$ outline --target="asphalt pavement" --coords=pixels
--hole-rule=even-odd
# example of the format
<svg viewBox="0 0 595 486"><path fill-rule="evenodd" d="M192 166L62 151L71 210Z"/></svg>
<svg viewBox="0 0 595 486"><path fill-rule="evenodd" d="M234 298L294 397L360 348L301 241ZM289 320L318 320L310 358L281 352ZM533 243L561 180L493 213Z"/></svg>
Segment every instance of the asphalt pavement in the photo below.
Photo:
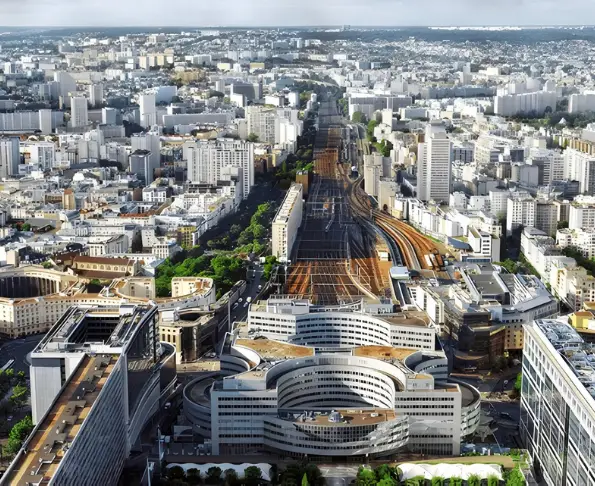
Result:
<svg viewBox="0 0 595 486"><path fill-rule="evenodd" d="M34 349L44 336L43 334L39 334L9 341L0 346L0 367L5 365L9 360L14 359L15 361L12 367L16 373L22 371L29 375L29 363L27 360L27 355Z"/></svg>
<svg viewBox="0 0 595 486"><path fill-rule="evenodd" d="M240 297L242 302L237 301L237 307L232 308L231 317L231 322L244 321L247 319L249 305L246 300L250 296L254 302L256 296L262 291L258 288L260 284L263 289L267 282L263 278L263 268L261 264L259 265L253 265L247 272L247 282L246 289Z"/></svg>

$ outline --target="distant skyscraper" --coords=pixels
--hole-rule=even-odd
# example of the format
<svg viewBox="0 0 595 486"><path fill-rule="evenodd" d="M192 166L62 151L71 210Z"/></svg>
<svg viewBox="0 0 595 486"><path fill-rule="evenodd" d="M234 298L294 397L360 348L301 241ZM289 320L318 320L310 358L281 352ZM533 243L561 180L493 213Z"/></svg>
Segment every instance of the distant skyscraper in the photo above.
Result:
<svg viewBox="0 0 595 486"><path fill-rule="evenodd" d="M129 170L132 174L136 174L140 178L144 180L146 186L150 185L154 179L154 170L151 164L151 152L144 150L137 150L130 155Z"/></svg>
<svg viewBox="0 0 595 486"><path fill-rule="evenodd" d="M417 179L417 194L418 198L424 201L433 200L437 202L449 201L451 182L451 168L452 157L451 142L446 133L445 128L441 122L432 122L426 126L425 143L418 144Z"/></svg>
<svg viewBox="0 0 595 486"><path fill-rule="evenodd" d="M156 99L155 94L142 94L139 98L140 114L141 126L146 127L151 127L157 123Z"/></svg>
<svg viewBox="0 0 595 486"><path fill-rule="evenodd" d="M117 110L113 108L103 108L102 111L102 123L106 125L116 125L117 123Z"/></svg>
<svg viewBox="0 0 595 486"><path fill-rule="evenodd" d="M93 84L88 87L89 97L89 105L92 107L97 107L103 103L104 93L104 88L103 84L99 83L100 84Z"/></svg>
<svg viewBox="0 0 595 486"><path fill-rule="evenodd" d="M9 138L0 138L0 179L6 178L18 174L18 167L20 160L19 146L20 146L19 138L15 137Z"/></svg>
<svg viewBox="0 0 595 486"><path fill-rule="evenodd" d="M51 109L43 109L39 111L39 121L40 129L41 133L45 135L47 134L51 134L53 130L53 117Z"/></svg>
<svg viewBox="0 0 595 486"><path fill-rule="evenodd" d="M67 108L70 108L71 98L75 95L76 91L76 82L72 76L68 73L59 71L54 73L54 81L59 83L59 96L62 97L64 104Z"/></svg>
<svg viewBox="0 0 595 486"><path fill-rule="evenodd" d="M151 166L154 170L159 168L161 159L160 154L161 147L160 136L153 133L144 133L142 134L136 134L131 137L131 144L132 152L139 150L147 151L151 153L150 160Z"/></svg>
<svg viewBox="0 0 595 486"><path fill-rule="evenodd" d="M87 99L83 97L72 97L71 100L71 125L73 128L84 127L88 125L88 112Z"/></svg>

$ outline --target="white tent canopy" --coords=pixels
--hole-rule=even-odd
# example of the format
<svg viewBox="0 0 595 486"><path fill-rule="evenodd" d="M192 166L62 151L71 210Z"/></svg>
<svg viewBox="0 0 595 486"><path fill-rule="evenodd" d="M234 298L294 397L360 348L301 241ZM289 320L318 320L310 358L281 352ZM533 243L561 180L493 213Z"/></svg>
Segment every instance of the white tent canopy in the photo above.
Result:
<svg viewBox="0 0 595 486"><path fill-rule="evenodd" d="M495 476L502 480L502 469L500 465L494 464L473 464L469 465L444 463L438 464L421 464L405 463L398 466L402 473L401 481L415 477L422 476L429 480L435 477L441 477L446 479L456 477L466 480L472 475L477 475L482 479L486 479L490 476Z"/></svg>

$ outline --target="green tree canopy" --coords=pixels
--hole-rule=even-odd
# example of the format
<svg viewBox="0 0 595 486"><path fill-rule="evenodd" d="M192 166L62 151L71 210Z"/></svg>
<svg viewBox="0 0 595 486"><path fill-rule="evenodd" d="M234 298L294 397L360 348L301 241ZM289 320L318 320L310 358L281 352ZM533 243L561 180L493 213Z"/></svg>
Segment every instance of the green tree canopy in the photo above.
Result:
<svg viewBox="0 0 595 486"><path fill-rule="evenodd" d="M7 456L13 456L17 454L26 439L32 431L34 427L30 416L28 415L13 426L9 434L8 440L3 450L3 454Z"/></svg>

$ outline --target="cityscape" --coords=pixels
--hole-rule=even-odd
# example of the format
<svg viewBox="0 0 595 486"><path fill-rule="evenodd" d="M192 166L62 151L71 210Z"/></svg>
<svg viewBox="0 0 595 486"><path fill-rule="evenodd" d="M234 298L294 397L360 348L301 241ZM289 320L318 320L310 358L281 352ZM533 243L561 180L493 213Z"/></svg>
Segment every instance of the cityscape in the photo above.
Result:
<svg viewBox="0 0 595 486"><path fill-rule="evenodd" d="M595 70L595 26L450 25L427 27L283 26L251 27L126 27L115 12L109 27L25 27L21 20L26 8L12 1L0 9L14 25L0 28L0 486L401 486L595 486Z"/></svg>

